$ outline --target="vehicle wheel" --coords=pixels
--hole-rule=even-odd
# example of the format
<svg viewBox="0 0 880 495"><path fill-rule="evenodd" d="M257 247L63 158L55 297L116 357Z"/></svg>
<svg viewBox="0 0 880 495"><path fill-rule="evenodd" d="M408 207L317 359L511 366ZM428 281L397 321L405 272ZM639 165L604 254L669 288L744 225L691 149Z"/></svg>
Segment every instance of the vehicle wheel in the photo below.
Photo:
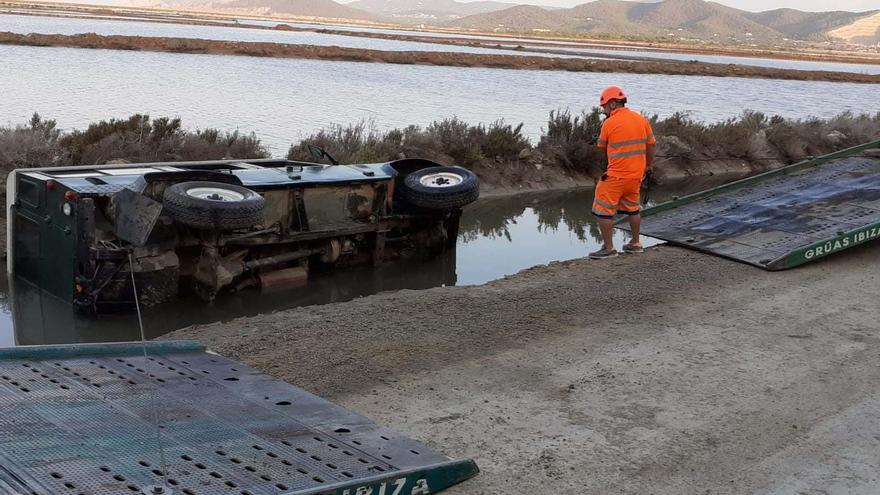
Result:
<svg viewBox="0 0 880 495"><path fill-rule="evenodd" d="M430 167L415 171L405 177L403 190L405 198L415 206L432 209L450 209L462 207L475 201L479 196L479 178L472 172L464 168L452 166Z"/></svg>
<svg viewBox="0 0 880 495"><path fill-rule="evenodd" d="M179 223L199 229L235 230L251 227L262 223L264 200L259 194L243 186L213 182L200 182L194 181L180 183L169 186L164 192L163 205L166 214Z"/></svg>

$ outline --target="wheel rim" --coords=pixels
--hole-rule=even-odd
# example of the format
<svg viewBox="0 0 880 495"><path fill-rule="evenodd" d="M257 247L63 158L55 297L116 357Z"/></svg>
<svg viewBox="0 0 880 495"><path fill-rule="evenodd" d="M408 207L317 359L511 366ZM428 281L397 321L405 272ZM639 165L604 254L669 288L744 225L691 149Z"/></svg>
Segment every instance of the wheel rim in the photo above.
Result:
<svg viewBox="0 0 880 495"><path fill-rule="evenodd" d="M460 184L464 181L464 177L459 174L451 172L439 172L428 174L420 178L420 184L426 187L437 188L445 188L455 186Z"/></svg>
<svg viewBox="0 0 880 495"><path fill-rule="evenodd" d="M238 192L228 189L213 187L195 187L186 190L186 194L191 197L205 200L230 202L241 201L244 199L244 195Z"/></svg>

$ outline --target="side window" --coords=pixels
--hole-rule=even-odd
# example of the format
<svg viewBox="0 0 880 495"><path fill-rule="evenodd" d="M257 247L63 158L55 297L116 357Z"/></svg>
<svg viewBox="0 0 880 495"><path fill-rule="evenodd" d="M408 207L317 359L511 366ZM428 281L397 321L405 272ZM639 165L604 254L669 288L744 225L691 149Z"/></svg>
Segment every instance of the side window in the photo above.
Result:
<svg viewBox="0 0 880 495"><path fill-rule="evenodd" d="M21 177L18 182L17 193L18 197L17 200L29 207L34 208L39 208L39 194L40 190L38 184L30 180Z"/></svg>

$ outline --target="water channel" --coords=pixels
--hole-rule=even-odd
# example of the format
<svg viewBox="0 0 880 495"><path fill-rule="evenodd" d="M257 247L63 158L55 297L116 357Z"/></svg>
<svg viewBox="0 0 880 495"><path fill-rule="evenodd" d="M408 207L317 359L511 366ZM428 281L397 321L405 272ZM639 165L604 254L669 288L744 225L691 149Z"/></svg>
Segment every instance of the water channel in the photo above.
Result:
<svg viewBox="0 0 880 495"><path fill-rule="evenodd" d="M306 287L277 293L261 294L257 289L223 295L211 305L191 298L145 310L144 321L148 337L154 337L185 326L220 321L306 305L342 302L375 293L404 289L425 289L442 286L482 284L531 267L556 261L580 258L599 247L600 232L590 211L592 189L585 188L556 192L540 192L484 198L465 209L456 248L429 260L389 263L378 269L370 267L352 268L313 276ZM139 340L135 314L112 314L95 317L75 314L70 306L22 281L0 277L0 346L100 341ZM662 201L674 195L703 189L719 183L719 178L707 181L692 181L674 188L652 191L652 197ZM617 247L629 239L628 234L616 230ZM657 240L642 238L647 247L656 244Z"/></svg>
<svg viewBox="0 0 880 495"><path fill-rule="evenodd" d="M593 106L602 88L614 83L627 89L633 109L663 116L688 110L694 118L711 122L737 116L747 108L794 118L830 117L844 110L875 113L880 110L876 85L823 82L641 74L611 74L385 64L273 58L0 45L0 87L5 90L0 102L0 124L22 124L35 112L57 121L63 129L83 128L96 121L142 113L158 116L182 117L185 127L255 132L277 157L285 154L289 146L322 127L371 119L379 130L425 124L454 115L470 123L489 123L501 118L510 123L524 123L523 133L537 140L551 110L568 108L575 112ZM847 98L828 102L829 94L847 94Z"/></svg>
<svg viewBox="0 0 880 495"><path fill-rule="evenodd" d="M519 51L445 44L380 39L303 31L264 30L241 27L209 26L124 20L65 18L12 15L0 15L0 32L5 31L24 34L33 33L70 35L82 33L93 33L106 36L113 35L199 39L227 41L262 42L304 45L333 46L390 51L419 51L521 55ZM593 56L572 53L568 58L602 58L601 55ZM552 57L566 57L565 55L533 53L529 55Z"/></svg>
<svg viewBox="0 0 880 495"><path fill-rule="evenodd" d="M660 60L700 61L709 63L750 65L774 68L880 74L880 65L791 60L681 53L665 50L635 50L630 47L624 50L605 49L596 45L586 45L582 48L571 47L542 47L558 52L569 52L571 55L515 51L518 44L535 40L471 35L461 35L337 25L319 25L287 22L242 20L240 24L272 27L281 24L304 29L331 29L337 31L364 32L433 38L461 38L509 48L504 49L369 38L315 32L260 30L238 27L188 25L165 22L144 22L123 17L111 18L65 18L17 15L0 15L0 31L23 33L63 34L94 33L102 35L116 35L189 38L234 41L263 42L347 47L394 51L429 51L540 56L564 58L579 58L602 59L603 55L637 57L647 57ZM542 41L542 43L576 45L581 43Z"/></svg>

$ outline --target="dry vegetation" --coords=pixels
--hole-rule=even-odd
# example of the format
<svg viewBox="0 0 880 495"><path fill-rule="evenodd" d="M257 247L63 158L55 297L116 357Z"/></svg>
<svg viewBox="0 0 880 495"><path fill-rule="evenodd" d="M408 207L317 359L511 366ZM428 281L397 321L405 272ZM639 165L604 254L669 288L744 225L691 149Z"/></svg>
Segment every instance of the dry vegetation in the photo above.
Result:
<svg viewBox="0 0 880 495"><path fill-rule="evenodd" d="M343 163L383 162L404 157L419 157L468 167L484 175L488 184L497 183L519 184L535 175L535 171L554 171L561 175L594 178L601 174L604 163L604 153L594 145L602 123L597 109L574 114L568 111L552 111L539 140L534 144L522 132L523 124L513 125L500 120L488 125L467 123L456 118L440 120L427 125L380 131L370 122L333 126L318 131L289 147L288 159L312 161L306 145L315 143ZM100 164L111 162L146 162L269 157L269 153L256 135L214 130L186 130L179 119L159 118L139 115L97 122L82 130L60 131L53 120L46 120L35 114L25 125L0 127L0 171L2 175L15 168ZM658 169L688 170L685 175L712 174L714 163L729 161L748 164L754 171L770 168L874 140L880 139L880 115L843 113L831 119L790 120L747 111L739 117L711 124L701 123L680 112L664 119L650 118L658 138Z"/></svg>
<svg viewBox="0 0 880 495"><path fill-rule="evenodd" d="M435 122L425 127L415 126L380 133L369 121L323 129L290 147L288 158L298 160L310 160L306 144L311 143L322 147L342 163L381 162L403 157L425 157L442 163L462 165L499 179L515 180L519 177L503 177L508 170L513 175L544 169L558 170L570 175L597 177L604 167L604 154L595 144L602 122L595 109L576 114L566 111L551 112L540 140L534 145L522 135L522 125L509 125L502 121L489 125L471 125L454 118ZM656 115L650 119L658 138L658 170L673 168L687 173L666 175L700 175L701 168L711 175L713 168L708 162L733 161L746 164L755 171L791 163L880 138L880 112L875 115L844 113L828 120L818 119L794 120L747 111L739 117L711 124L702 123L681 112L660 120Z"/></svg>
<svg viewBox="0 0 880 495"><path fill-rule="evenodd" d="M11 127L0 127L0 171L7 172L15 168L44 167L49 166L102 164L110 162L142 162L267 157L268 153L254 134L244 135L237 132L223 132L213 129L191 131L183 129L180 119L161 118L152 119L147 115L134 115L124 119L112 119L89 125L87 129L64 132L58 129L54 120L45 120L35 113L28 124Z"/></svg>

